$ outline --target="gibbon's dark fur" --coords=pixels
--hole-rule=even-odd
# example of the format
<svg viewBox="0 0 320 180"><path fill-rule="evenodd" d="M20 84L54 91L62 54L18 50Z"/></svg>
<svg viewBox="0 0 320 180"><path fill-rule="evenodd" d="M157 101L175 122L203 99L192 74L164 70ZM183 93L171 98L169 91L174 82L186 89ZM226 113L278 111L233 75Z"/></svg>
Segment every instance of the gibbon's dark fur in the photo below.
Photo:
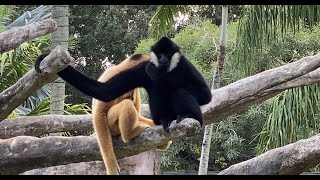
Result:
<svg viewBox="0 0 320 180"><path fill-rule="evenodd" d="M163 37L151 47L150 54L151 60L143 62L132 68L126 70L113 77L106 82L100 82L89 77L81 73L70 66L59 72L58 75L73 86L84 93L94 98L107 102L111 101L125 93L137 87L143 87L147 91L149 98L149 103L152 119L156 125L163 125L164 130L168 132L171 122L176 119L178 123L185 118L193 118L199 121L202 126L203 118L201 111L200 106L209 103L212 97L210 89L200 73L185 56L181 54L180 47L168 38Z"/></svg>
<svg viewBox="0 0 320 180"><path fill-rule="evenodd" d="M155 126L154 122L150 119L141 116L141 101L139 87L125 93L114 100L108 102L104 102L93 98L92 105L93 124L100 150L108 175L119 175L120 170L114 151L112 137L117 136L121 136L122 140L126 143L141 133L146 128ZM150 60L149 55L137 54L126 59L119 64L105 70L98 80L100 82L105 82L114 76L125 70L133 67L142 62ZM36 59L35 68L37 72L41 72L39 66L41 62L46 56L48 54L43 54ZM156 148L160 150L166 150L170 146L171 142L170 140L169 142Z"/></svg>

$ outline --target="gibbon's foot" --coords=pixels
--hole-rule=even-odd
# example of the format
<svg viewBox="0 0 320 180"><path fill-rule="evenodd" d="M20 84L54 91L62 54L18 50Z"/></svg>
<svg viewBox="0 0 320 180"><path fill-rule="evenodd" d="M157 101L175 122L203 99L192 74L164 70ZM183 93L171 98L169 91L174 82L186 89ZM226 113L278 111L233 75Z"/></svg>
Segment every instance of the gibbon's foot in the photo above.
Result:
<svg viewBox="0 0 320 180"><path fill-rule="evenodd" d="M190 114L186 114L184 115L178 115L177 118L176 123L179 123L180 122L186 118L193 118Z"/></svg>

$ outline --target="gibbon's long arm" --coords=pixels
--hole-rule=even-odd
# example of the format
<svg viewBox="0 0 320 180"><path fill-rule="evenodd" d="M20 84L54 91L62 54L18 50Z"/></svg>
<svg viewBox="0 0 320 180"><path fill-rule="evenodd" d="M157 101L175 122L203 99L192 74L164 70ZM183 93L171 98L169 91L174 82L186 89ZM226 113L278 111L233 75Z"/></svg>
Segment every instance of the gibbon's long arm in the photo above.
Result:
<svg viewBox="0 0 320 180"><path fill-rule="evenodd" d="M127 92L135 88L140 87L148 88L151 82L148 76L145 71L145 65L149 62L143 62L132 68L126 70L113 77L108 81L103 83L89 77L78 71L71 66L69 66L63 70L57 73L60 77L85 94L99 100L107 102L111 101L117 98Z"/></svg>

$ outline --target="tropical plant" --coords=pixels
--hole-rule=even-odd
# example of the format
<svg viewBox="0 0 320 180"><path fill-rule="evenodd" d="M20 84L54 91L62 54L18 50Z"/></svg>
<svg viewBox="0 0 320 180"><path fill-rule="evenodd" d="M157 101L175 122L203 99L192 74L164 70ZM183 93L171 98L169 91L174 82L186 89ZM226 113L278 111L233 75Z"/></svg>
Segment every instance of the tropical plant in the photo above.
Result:
<svg viewBox="0 0 320 180"><path fill-rule="evenodd" d="M149 32L151 34L157 39L161 37L166 35L174 26L176 22L174 18L178 16L180 12L181 13L183 14L189 11L188 6L186 5L159 5L157 9L155 14L152 17L149 23L150 23L150 27Z"/></svg>
<svg viewBox="0 0 320 180"><path fill-rule="evenodd" d="M0 5L0 32L5 30L5 26L11 21L12 15L12 14L16 8L14 7L16 6L8 5Z"/></svg>
<svg viewBox="0 0 320 180"><path fill-rule="evenodd" d="M246 76L257 73L257 69L264 63L251 55L255 52L260 52L264 46L269 44L272 41L278 41L282 37L290 30L292 30L294 34L298 30L308 28L311 30L316 23L320 21L320 5L254 5L248 7L244 17L240 19L236 43L237 55L237 61L235 61L237 68L244 70Z"/></svg>
<svg viewBox="0 0 320 180"><path fill-rule="evenodd" d="M320 50L317 49L304 48L302 39L294 43L294 39L299 39L298 31L309 29L308 33L312 32L313 28L320 19L320 6L294 5L285 5L279 6L273 5L266 6L257 5L249 7L247 13L244 18L240 20L236 48L238 49L237 54L237 68L242 69L245 76L251 75L270 68L296 60L298 54L300 58L304 55L312 55ZM273 108L267 120L263 130L259 135L259 139L258 154L276 147L282 146L296 141L301 138L306 138L317 131L315 127L310 124L318 124L318 97L313 94L319 92L319 85L301 87L285 91L272 99ZM292 49L285 53L288 55L278 58L272 58L268 57L271 61L257 57L262 55L265 51L265 49L270 47L270 45L283 49L287 49L282 46L294 44ZM277 48L273 48L273 52L277 52ZM316 38L313 34L312 39ZM318 45L313 46L319 47Z"/></svg>
<svg viewBox="0 0 320 180"><path fill-rule="evenodd" d="M8 25L6 25L6 28L9 29L16 27L20 27L20 26L28 24L34 22L40 21L51 17L51 10L49 6L44 6L42 5L37 7L31 11L27 11L25 12L11 23Z"/></svg>
<svg viewBox="0 0 320 180"><path fill-rule="evenodd" d="M259 154L271 149L291 143L295 142L300 139L306 138L319 132L317 124L319 123L319 98L317 95L320 89L319 84L306 86L289 90L286 91L269 100L272 104L272 108L262 132L258 134L259 143L257 150ZM287 34L276 43L270 43L268 53L266 49L262 50L262 54L261 58L270 57L278 61L278 64L287 63L306 56L314 54L319 51L320 47L319 39L318 35L320 31L320 26L318 25L313 27L313 31L311 33L307 29L296 32L289 31ZM281 51L279 50L281 46Z"/></svg>
<svg viewBox="0 0 320 180"><path fill-rule="evenodd" d="M45 51L48 52L49 50L50 39L50 35L45 35L47 36L40 37L24 43L17 48L8 52L2 53L0 57L0 92L6 89L12 85L33 67L34 61L38 55ZM8 117L13 118L20 116L33 115L39 114L37 115L47 114L49 109L50 104L47 98L51 92L51 87L49 83L35 92L34 94L27 98L27 100L15 109ZM51 13L47 14L46 8L44 6L40 6L33 11L27 12L12 23L10 25L11 27L22 26L28 23L37 21L46 18L50 17ZM73 105L75 106L65 105L65 114L76 113L82 113L87 112L88 108L85 104ZM75 41L74 37L69 37L69 49L73 49L75 45ZM10 17L9 15L5 15L3 16ZM12 12L11 10L6 12ZM0 9L3 8L1 5Z"/></svg>

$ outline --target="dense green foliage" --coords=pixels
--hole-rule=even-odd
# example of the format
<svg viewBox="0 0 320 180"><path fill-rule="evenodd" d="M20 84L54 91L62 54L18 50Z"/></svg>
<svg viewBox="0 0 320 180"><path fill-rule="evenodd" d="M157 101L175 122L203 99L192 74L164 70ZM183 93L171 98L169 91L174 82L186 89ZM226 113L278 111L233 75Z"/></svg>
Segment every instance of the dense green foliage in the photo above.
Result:
<svg viewBox="0 0 320 180"><path fill-rule="evenodd" d="M257 148L258 154L274 148L279 147L316 134L319 133L319 129L320 97L319 99L320 88L319 84L314 84L314 85L291 89L286 91L271 99L272 109L264 126L263 130L259 136L259 145ZM316 25L311 33L310 30L302 30L294 34L291 30L278 40L280 41L270 43L268 47L262 49L262 55L259 57L266 62L274 62L267 65L271 66L278 66L282 64L294 61L306 56L313 55L319 52L320 46L320 39L319 35L320 31L320 26Z"/></svg>
<svg viewBox="0 0 320 180"><path fill-rule="evenodd" d="M29 41L22 44L18 47L10 51L1 54L0 59L0 92L8 88L15 83L32 68L33 68L35 59L39 55L43 52L48 52L50 44L50 35L46 35ZM27 100L14 110L8 117L13 118L20 116L24 116L39 115L49 114L50 104L49 98L51 91L51 87L49 83L40 89L35 92L34 94L27 98ZM0 6L0 18L2 27L6 28L9 24L15 21L15 26L23 26L27 22L17 13L23 14L25 10L34 10L29 6L13 6L15 7L7 6ZM65 114L86 114L90 112L90 109L87 105L82 103L83 104L65 104ZM69 50L73 49L75 42L73 38L70 37ZM31 18L33 14L29 12ZM12 11L13 8L17 11Z"/></svg>
<svg viewBox="0 0 320 180"><path fill-rule="evenodd" d="M149 5L102 5L98 6L92 5L72 5L70 8L70 35L76 35L77 43L75 50L71 52L72 56L76 59L78 64L77 69L95 79L98 78L104 69L103 64L105 59L116 64L126 58L126 55L131 55L140 40L148 36L148 22L153 14L155 13L157 6ZM67 102L75 103L84 102L91 104L91 97L87 96L67 85L67 94L71 95L67 100ZM85 62L85 66L83 66L82 62Z"/></svg>

